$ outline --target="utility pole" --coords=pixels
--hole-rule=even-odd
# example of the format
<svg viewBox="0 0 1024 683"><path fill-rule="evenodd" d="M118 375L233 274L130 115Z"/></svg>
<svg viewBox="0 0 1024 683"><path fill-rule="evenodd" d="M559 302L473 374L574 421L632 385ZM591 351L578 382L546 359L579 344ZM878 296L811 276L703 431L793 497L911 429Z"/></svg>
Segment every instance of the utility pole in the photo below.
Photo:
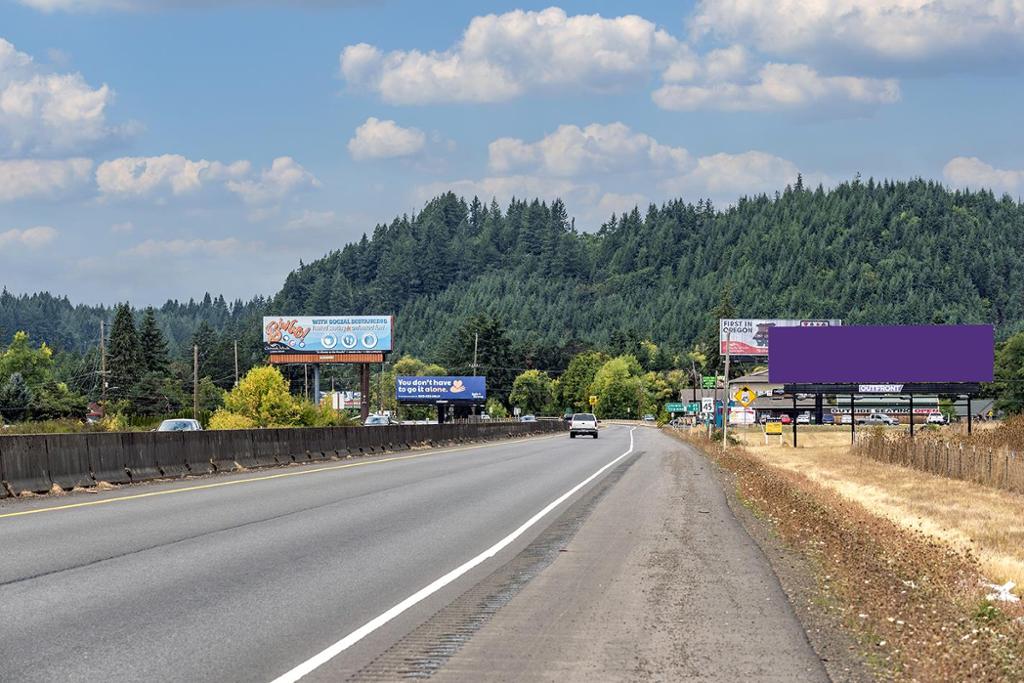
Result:
<svg viewBox="0 0 1024 683"><path fill-rule="evenodd" d="M198 388L199 384L198 379L199 370L198 349L198 345L195 343L193 350L193 419L198 419Z"/></svg>
<svg viewBox="0 0 1024 683"><path fill-rule="evenodd" d="M473 369L473 374L474 378L477 374L478 362L478 348L479 334L475 332L474 344ZM476 417L476 404L474 403L472 407L472 415Z"/></svg>
<svg viewBox="0 0 1024 683"><path fill-rule="evenodd" d="M107 380L106 357L105 332L105 321L101 320L99 325L100 329L100 338L101 370L101 402L106 403L107 395Z"/></svg>
<svg viewBox="0 0 1024 683"><path fill-rule="evenodd" d="M729 381L731 346L731 332L727 330L726 340L725 377L724 382L725 394L723 402L723 450L727 448L728 444L729 402L730 404Z"/></svg>
<svg viewBox="0 0 1024 683"><path fill-rule="evenodd" d="M238 349L238 343L236 339L234 342L234 386L238 387L237 386L239 381L239 372Z"/></svg>
<svg viewBox="0 0 1024 683"><path fill-rule="evenodd" d="M384 383L383 385L384 373L384 364L383 361L380 365L380 368L378 382L379 406L379 414L384 414L384 398L383 391Z"/></svg>

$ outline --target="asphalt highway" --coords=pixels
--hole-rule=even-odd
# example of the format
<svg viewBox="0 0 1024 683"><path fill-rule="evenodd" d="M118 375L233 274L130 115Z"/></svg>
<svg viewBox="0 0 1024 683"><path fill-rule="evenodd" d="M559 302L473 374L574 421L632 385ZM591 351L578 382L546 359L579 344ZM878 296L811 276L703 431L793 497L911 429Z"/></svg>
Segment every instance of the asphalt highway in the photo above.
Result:
<svg viewBox="0 0 1024 683"><path fill-rule="evenodd" d="M551 437L296 468L123 489L101 494L5 503L0 509L0 681L96 680L269 681L295 668L506 537L555 500L630 449L630 430L613 426L598 440ZM344 655L351 664L360 664L516 553L572 500L567 500L499 552L375 630Z"/></svg>
<svg viewBox="0 0 1024 683"><path fill-rule="evenodd" d="M608 426L597 440L551 436L130 487L102 493L12 501L0 504L0 681L265 681L388 680L436 675L454 680L670 680L681 677L720 680L823 680L824 673L763 555L735 521L704 457L651 429Z"/></svg>

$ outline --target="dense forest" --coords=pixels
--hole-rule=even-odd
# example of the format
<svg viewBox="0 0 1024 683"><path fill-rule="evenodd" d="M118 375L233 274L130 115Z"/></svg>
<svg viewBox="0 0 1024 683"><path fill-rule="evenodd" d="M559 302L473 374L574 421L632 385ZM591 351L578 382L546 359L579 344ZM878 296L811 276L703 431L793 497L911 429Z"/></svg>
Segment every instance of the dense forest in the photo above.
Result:
<svg viewBox="0 0 1024 683"><path fill-rule="evenodd" d="M785 317L838 317L849 323L992 322L1001 340L1024 328L1024 204L987 192L952 192L937 182L854 180L828 190L804 187L801 181L775 195L740 198L734 206L719 211L710 202L677 200L612 217L594 233L577 230L563 203L514 199L506 207L445 194L427 203L419 214L398 217L359 240L291 272L275 298L230 302L208 295L201 301L169 301L154 312L172 360L189 361L192 344L200 344L204 375L225 388L233 383L233 345L238 340L243 371L260 360L259 317L264 314L396 314L396 350L456 369L468 367L467 346L452 342L472 317L500 327L512 348L500 363L509 373L530 367L563 371L573 355L589 348L614 354L633 353L641 340L655 341L666 363L701 342L713 365L718 315ZM61 352L85 359L86 372L94 365L100 319L111 322L113 308L80 306L48 293L18 295L0 293L0 349L19 330Z"/></svg>

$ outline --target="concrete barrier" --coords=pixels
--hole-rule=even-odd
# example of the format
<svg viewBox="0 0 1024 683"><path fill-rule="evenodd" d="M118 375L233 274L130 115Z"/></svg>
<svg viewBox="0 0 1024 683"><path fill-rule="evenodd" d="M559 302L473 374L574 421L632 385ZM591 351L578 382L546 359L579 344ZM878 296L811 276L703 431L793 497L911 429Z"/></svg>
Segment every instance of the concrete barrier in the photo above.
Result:
<svg viewBox="0 0 1024 683"><path fill-rule="evenodd" d="M99 433L87 435L85 439L87 444L90 470L94 481L98 482L102 481L112 484L120 484L129 483L131 479L127 471L126 450L123 440L128 434L116 433Z"/></svg>
<svg viewBox="0 0 1024 683"><path fill-rule="evenodd" d="M403 425L397 426L238 430L217 432L156 432L1 436L0 441L0 480L6 483L0 497L25 491L47 492L55 482L65 489L91 485L96 481L115 483L137 482L166 477L176 477L234 469L234 463L249 467L308 462L350 454L354 455L400 450L415 445L445 445L561 431L567 429L562 421L542 421L535 423L450 423L442 425Z"/></svg>
<svg viewBox="0 0 1024 683"><path fill-rule="evenodd" d="M52 483L47 472L46 443L42 436L29 435L19 436L0 437L3 442L0 446L0 457L3 461L3 473L5 486L9 487L14 496L26 492L44 493L50 490Z"/></svg>
<svg viewBox="0 0 1024 683"><path fill-rule="evenodd" d="M138 482L161 478L164 476L159 467L156 456L156 450L152 447L153 439L151 433L122 433L121 438L122 457L132 482Z"/></svg>

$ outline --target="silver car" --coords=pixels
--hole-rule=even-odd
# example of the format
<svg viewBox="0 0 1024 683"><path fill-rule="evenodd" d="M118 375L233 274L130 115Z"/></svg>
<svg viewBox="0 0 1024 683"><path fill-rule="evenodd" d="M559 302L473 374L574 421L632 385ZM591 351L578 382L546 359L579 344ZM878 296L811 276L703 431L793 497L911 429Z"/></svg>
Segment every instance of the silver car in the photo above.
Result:
<svg viewBox="0 0 1024 683"><path fill-rule="evenodd" d="M194 419L168 419L161 422L155 431L162 432L195 431L202 431L203 429L199 421Z"/></svg>

